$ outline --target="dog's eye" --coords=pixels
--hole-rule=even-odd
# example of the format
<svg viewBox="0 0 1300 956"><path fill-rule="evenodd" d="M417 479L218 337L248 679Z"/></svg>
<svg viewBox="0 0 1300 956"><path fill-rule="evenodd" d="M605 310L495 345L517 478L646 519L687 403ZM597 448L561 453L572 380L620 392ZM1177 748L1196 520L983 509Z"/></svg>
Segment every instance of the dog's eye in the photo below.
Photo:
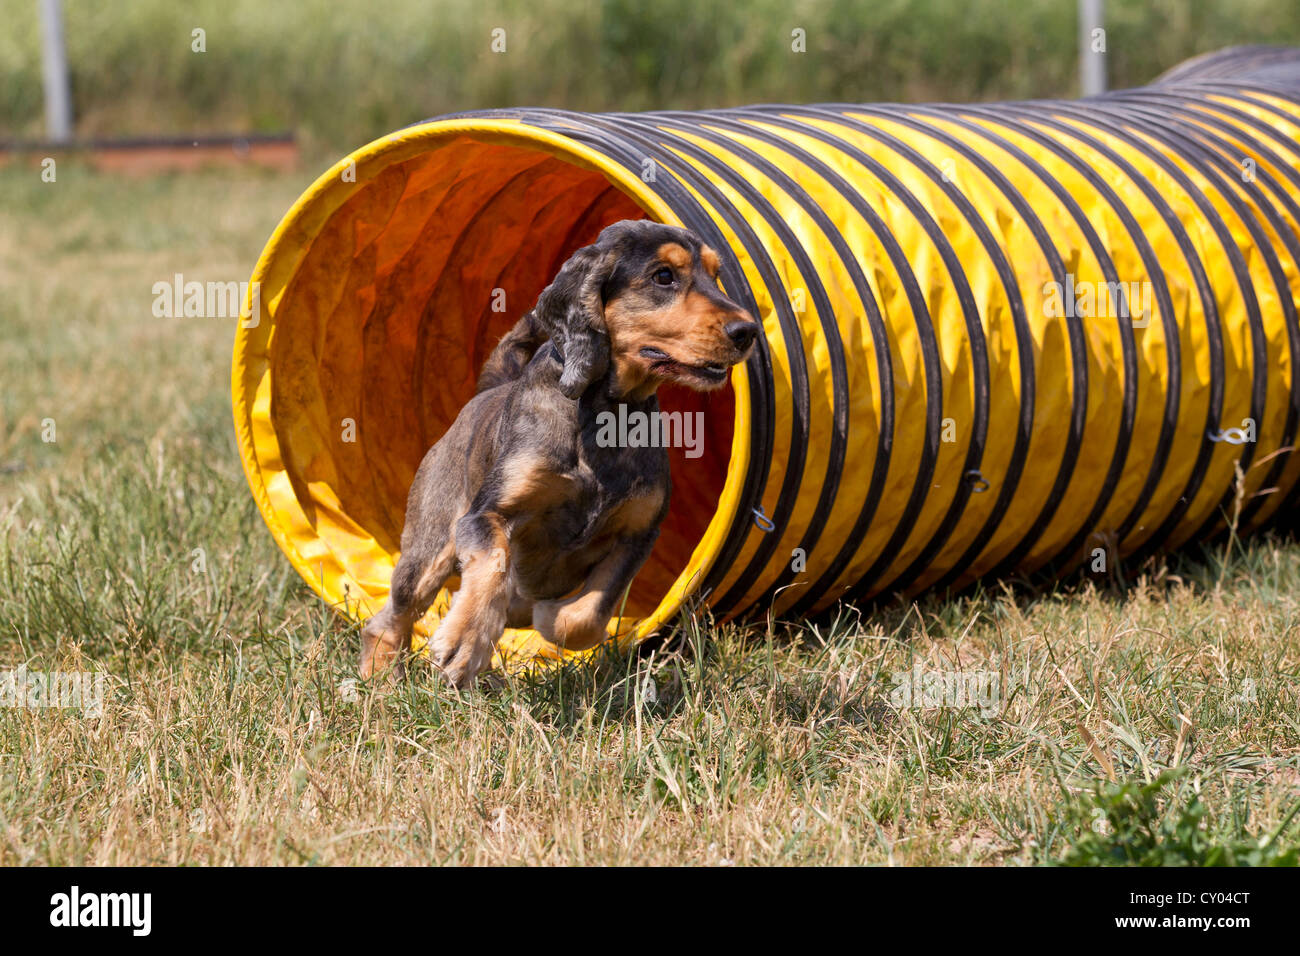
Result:
<svg viewBox="0 0 1300 956"><path fill-rule="evenodd" d="M673 284L675 277L671 269L665 267L659 269L653 274L652 279L657 285L664 286L669 286Z"/></svg>

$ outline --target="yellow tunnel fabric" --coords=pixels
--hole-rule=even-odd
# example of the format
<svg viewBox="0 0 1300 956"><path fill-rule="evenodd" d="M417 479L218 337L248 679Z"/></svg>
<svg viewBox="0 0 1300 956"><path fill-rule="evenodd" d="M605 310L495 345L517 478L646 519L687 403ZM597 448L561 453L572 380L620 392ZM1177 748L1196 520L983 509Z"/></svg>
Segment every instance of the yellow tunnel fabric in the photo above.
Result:
<svg viewBox="0 0 1300 956"><path fill-rule="evenodd" d="M671 622L686 602L705 604L721 619L754 611L802 615L847 600L963 586L988 573L1062 571L1102 553L1109 567L1215 533L1238 507L1245 528L1290 511L1297 493L1297 293L1300 288L1300 50L1240 47L1188 62L1147 87L1084 100L972 105L778 105L693 113L587 114L537 109L481 111L426 121L369 144L333 166L290 210L261 255L235 343L232 388L237 439L251 489L272 533L294 566L328 603L357 618L379 609L398 553L406 493L420 460L472 394L476 373L498 338L529 308L565 259L612 221L645 217L690 227L723 253L722 286L764 324L761 346L719 394L662 390L664 410L704 415L703 454L671 449L674 491L670 518L610 633L637 642ZM562 657L533 631L508 631L503 658ZM420 626L426 635L446 608L446 593Z"/></svg>

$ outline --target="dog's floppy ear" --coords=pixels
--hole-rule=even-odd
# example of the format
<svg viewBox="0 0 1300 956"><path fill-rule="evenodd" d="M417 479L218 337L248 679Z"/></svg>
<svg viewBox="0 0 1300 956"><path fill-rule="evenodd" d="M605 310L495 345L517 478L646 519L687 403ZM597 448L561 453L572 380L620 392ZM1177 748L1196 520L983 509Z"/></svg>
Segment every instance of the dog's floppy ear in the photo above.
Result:
<svg viewBox="0 0 1300 956"><path fill-rule="evenodd" d="M613 271L616 257L609 243L598 242L577 250L564 265L554 280L540 295L534 314L563 357L563 369L558 387L569 398L577 399L590 384L605 375L609 361L609 345L602 299L602 287Z"/></svg>

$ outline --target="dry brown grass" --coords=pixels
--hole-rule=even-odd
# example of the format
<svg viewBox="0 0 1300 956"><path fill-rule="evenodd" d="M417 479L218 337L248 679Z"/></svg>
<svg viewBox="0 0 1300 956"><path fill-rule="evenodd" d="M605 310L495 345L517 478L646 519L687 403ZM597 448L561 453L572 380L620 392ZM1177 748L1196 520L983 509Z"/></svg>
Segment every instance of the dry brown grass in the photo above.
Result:
<svg viewBox="0 0 1300 956"><path fill-rule="evenodd" d="M1175 764L1189 769L1161 798L1173 810L1200 792L1210 844L1250 841L1275 829L1300 797L1300 652L1296 647L1300 547L1271 538L1176 560L1124 591L1075 580L1052 592L986 592L798 626L742 632L687 619L679 649L645 658L614 655L565 671L507 677L461 697L438 686L421 667L391 696L352 687L355 631L331 616L293 575L256 516L232 447L226 389L231 329L218 320L157 320L150 315L151 284L180 270L190 279L243 279L276 218L306 181L225 173L143 182L109 180L69 166L51 187L24 170L0 171L0 381L0 667L107 672L106 713L95 720L76 710L0 707L0 864L279 863L1030 863L1062 859L1086 834L1099 780L1149 780ZM969 707L900 710L889 703L895 675L919 664L923 672L998 672L1001 690L996 714ZM39 422L56 418L58 442L40 442ZM205 549L206 570L193 571L193 549Z"/></svg>

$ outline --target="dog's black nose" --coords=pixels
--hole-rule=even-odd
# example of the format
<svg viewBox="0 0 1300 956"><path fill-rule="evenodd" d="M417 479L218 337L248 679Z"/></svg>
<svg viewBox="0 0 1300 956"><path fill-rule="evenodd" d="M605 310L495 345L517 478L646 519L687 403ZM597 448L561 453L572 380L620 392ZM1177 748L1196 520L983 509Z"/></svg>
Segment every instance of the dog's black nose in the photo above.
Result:
<svg viewBox="0 0 1300 956"><path fill-rule="evenodd" d="M724 332L738 349L743 350L749 347L754 341L757 336L758 330L757 324L751 321L734 321L727 324L724 328Z"/></svg>

